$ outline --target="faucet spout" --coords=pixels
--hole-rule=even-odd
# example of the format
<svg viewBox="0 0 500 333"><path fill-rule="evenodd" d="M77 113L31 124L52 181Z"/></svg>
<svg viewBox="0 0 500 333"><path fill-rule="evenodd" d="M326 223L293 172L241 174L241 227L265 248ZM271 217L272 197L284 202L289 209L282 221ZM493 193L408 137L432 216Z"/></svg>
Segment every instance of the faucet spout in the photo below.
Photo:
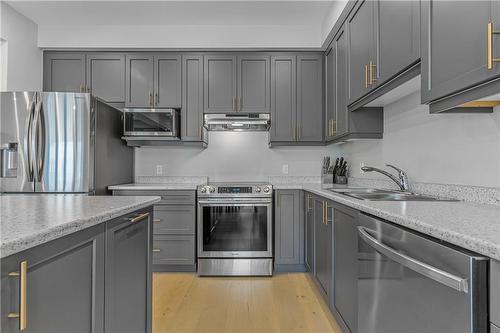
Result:
<svg viewBox="0 0 500 333"><path fill-rule="evenodd" d="M397 170L399 174L399 178L390 173L378 168L368 166L364 166L360 169L365 172L376 172L384 175L389 178L396 183L399 187L401 191L408 191L409 189L408 180L405 172L402 170L391 165L388 165L388 166Z"/></svg>

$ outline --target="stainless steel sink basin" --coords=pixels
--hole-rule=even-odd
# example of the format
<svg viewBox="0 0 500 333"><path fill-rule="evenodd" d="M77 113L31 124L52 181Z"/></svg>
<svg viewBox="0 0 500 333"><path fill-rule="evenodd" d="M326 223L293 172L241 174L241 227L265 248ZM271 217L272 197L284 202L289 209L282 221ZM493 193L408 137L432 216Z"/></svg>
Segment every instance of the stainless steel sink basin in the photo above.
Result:
<svg viewBox="0 0 500 333"><path fill-rule="evenodd" d="M348 196L354 198L362 200L375 201L459 201L454 199L433 197L424 195L417 194L409 192L405 192L390 190L386 190L366 188L345 188L343 189L330 189L330 191Z"/></svg>

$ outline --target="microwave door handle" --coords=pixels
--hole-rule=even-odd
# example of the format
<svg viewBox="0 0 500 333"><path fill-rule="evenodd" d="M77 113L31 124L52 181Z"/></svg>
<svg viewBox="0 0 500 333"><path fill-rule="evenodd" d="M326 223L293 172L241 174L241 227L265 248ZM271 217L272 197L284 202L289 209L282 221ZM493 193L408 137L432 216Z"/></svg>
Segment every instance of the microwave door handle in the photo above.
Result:
<svg viewBox="0 0 500 333"><path fill-rule="evenodd" d="M399 252L374 238L367 230L369 229L362 227L358 227L358 232L360 236L367 244L378 252L396 262L435 281L461 292L468 293L468 282L467 280L427 264L414 258L408 256Z"/></svg>

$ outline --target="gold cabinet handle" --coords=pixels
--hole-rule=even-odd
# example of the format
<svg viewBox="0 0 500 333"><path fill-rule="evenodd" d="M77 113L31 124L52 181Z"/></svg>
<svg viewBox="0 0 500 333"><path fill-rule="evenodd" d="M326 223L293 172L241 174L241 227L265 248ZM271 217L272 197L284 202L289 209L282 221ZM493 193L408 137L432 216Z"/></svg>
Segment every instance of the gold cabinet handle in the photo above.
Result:
<svg viewBox="0 0 500 333"><path fill-rule="evenodd" d="M20 293L19 312L15 313L9 313L7 317L11 319L19 319L19 330L22 331L27 328L27 261L22 261L20 264L20 272L12 272L7 275L14 277L20 277Z"/></svg>
<svg viewBox="0 0 500 333"><path fill-rule="evenodd" d="M150 90L148 93L148 100L149 106L153 106L152 105L151 99L152 95Z"/></svg>
<svg viewBox="0 0 500 333"><path fill-rule="evenodd" d="M161 249L152 249L152 252L161 252Z"/></svg>
<svg viewBox="0 0 500 333"><path fill-rule="evenodd" d="M156 223L161 223L161 219L153 219L153 222Z"/></svg>
<svg viewBox="0 0 500 333"><path fill-rule="evenodd" d="M334 137L337 133L337 122L336 120L332 120L332 134Z"/></svg>
<svg viewBox="0 0 500 333"><path fill-rule="evenodd" d="M132 218L129 218L129 221L133 223L135 223L143 220L148 217L149 217L149 213L145 212L147 213L140 214Z"/></svg>
<svg viewBox="0 0 500 333"><path fill-rule="evenodd" d="M488 70L492 70L495 62L500 62L500 58L494 58L493 51L493 38L496 34L500 36L500 31L494 31L493 28L493 23L489 22L487 26L487 68Z"/></svg>
<svg viewBox="0 0 500 333"><path fill-rule="evenodd" d="M368 71L368 65L365 65L365 88L368 88L368 81L369 83L368 74L369 76Z"/></svg>
<svg viewBox="0 0 500 333"><path fill-rule="evenodd" d="M374 62L370 61L369 64L369 84L372 85L378 80L374 74L376 69L376 64Z"/></svg>

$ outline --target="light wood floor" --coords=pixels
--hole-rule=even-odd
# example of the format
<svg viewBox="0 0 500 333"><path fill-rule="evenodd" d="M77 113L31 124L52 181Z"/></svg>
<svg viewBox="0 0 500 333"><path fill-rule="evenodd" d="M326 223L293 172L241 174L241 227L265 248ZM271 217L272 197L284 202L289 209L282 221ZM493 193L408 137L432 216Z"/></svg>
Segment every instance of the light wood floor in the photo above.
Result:
<svg viewBox="0 0 500 333"><path fill-rule="evenodd" d="M191 273L155 273L153 277L153 333L176 332L336 332L342 332L307 274L299 273L277 274L271 278L244 278L200 277Z"/></svg>

